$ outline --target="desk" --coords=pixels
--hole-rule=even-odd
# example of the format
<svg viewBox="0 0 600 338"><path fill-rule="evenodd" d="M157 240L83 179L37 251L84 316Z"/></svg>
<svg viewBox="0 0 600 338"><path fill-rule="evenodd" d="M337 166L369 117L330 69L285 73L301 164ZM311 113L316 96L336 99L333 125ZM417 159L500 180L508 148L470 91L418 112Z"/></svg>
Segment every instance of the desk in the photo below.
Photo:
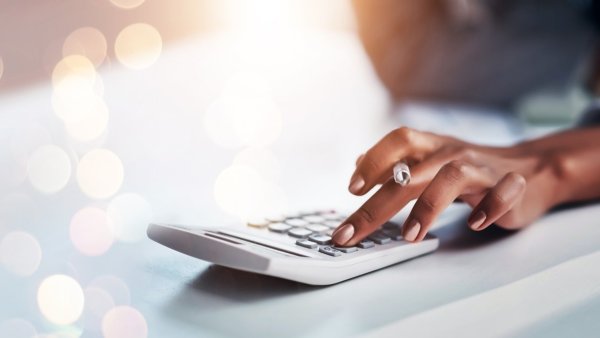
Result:
<svg viewBox="0 0 600 338"><path fill-rule="evenodd" d="M206 109L224 87L224 78L241 69L259 70L270 81L274 96L284 114L281 135L269 148L279 163L269 168L284 192L290 209L338 206L351 211L363 201L344 192L356 156L389 130L396 128L403 116L389 115L390 105L386 95L373 74L356 38L348 33L323 34L277 56L278 63L240 57L224 37L209 37L185 42L165 50L156 64L147 70L137 72L114 66L103 68L104 98L111 112L108 130L100 139L86 144L70 141L50 105L52 88L48 82L0 97L0 122L3 140L19 146L3 150L3 164L15 172L3 187L0 206L0 231L3 236L12 231L26 231L37 239L42 252L40 265L31 276L19 277L5 269L0 269L0 320L18 318L40 334L91 337L100 336L101 315L87 308L73 325L57 326L45 320L37 306L36 294L42 279L53 274L71 275L87 292L91 286L106 291L111 304L132 306L144 316L150 337L240 336L245 337L383 335L402 329L396 334L418 336L423 320L431 327L448 327L448 317L457 320L449 332L495 327L496 333L543 337L577 332L577 336L594 335L600 327L596 319L600 308L598 288L589 288L573 295L562 292L560 311L538 312L529 321L524 319L505 331L497 328L504 314L495 312L512 306L480 305L496 296L488 293L504 286L500 294L518 309L523 287L513 283L534 276L542 276L525 282L525 290L548 277L544 270L597 251L600 246L600 206L592 205L551 213L523 231L511 233L493 229L480 233L470 232L462 221L433 230L442 243L437 252L330 287L314 287L210 265L145 240L129 243L115 242L107 252L97 257L84 256L74 246L68 231L73 216L80 208L91 206L106 210L114 196L94 200L82 193L73 174L62 191L48 195L37 192L21 173L23 163L7 155L48 142L63 147L74 167L90 149L103 146L118 155L124 167L125 178L117 194L134 193L143 198L151 208L153 221L215 225L234 219L220 209L213 195L215 181L223 169L230 165L239 148L224 149L213 142L203 126ZM478 326L461 327L460 318L451 312L472 306L483 311ZM569 285L569 274L550 273L553 285L560 285L560 277ZM598 274L587 276L592 285L600 285ZM510 142L511 131L506 131L505 137L491 142ZM223 58L236 66L223 68ZM483 302L468 298L482 294ZM597 265L579 267L598 270Z"/></svg>

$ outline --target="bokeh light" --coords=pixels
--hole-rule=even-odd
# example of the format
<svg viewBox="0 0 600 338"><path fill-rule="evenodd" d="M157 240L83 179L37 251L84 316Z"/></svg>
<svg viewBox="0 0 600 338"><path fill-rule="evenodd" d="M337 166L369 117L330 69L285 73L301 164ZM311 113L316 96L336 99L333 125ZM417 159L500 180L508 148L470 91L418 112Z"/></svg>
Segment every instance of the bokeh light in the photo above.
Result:
<svg viewBox="0 0 600 338"><path fill-rule="evenodd" d="M132 9L138 7L146 1L144 0L110 0L111 3L116 6L123 9Z"/></svg>
<svg viewBox="0 0 600 338"><path fill-rule="evenodd" d="M114 300L108 292L102 289L95 287L87 287L84 291L85 298L84 315L85 324L84 325L86 330L100 331L102 319L109 310L115 306Z"/></svg>
<svg viewBox="0 0 600 338"><path fill-rule="evenodd" d="M111 246L113 242L113 238L109 221L105 211L99 208L93 207L87 207L78 211L73 217L70 224L70 239L77 250L86 255L91 256L98 256L104 254Z"/></svg>
<svg viewBox="0 0 600 338"><path fill-rule="evenodd" d="M204 126L210 138L217 144L226 148L233 148L243 146L266 146L272 144L281 134L283 122L282 114L276 102L272 99L267 81L255 73L249 72L243 72L233 76L225 86L223 92L208 108L204 117Z"/></svg>
<svg viewBox="0 0 600 338"><path fill-rule="evenodd" d="M107 209L107 213L114 236L118 240L126 242L134 242L145 238L147 225L152 221L153 215L151 206L142 196L132 193L125 193L113 198L109 204Z"/></svg>
<svg viewBox="0 0 600 338"><path fill-rule="evenodd" d="M124 281L117 277L112 275L103 275L95 278L88 284L87 288L97 288L106 291L112 298L113 302L117 305L126 305L130 304L130 293L129 289Z"/></svg>
<svg viewBox="0 0 600 338"><path fill-rule="evenodd" d="M103 97L104 87L101 77L98 75L95 77L93 82L86 78L75 75L63 77L53 88L52 101L53 109L58 117L64 120L75 114L79 113L79 111L87 108L89 104L88 101Z"/></svg>
<svg viewBox="0 0 600 338"><path fill-rule="evenodd" d="M101 199L107 198L115 194L120 188L124 178L124 172L122 163L118 156L112 152L106 149L94 149L85 154L81 159L77 168L77 181L82 191L88 196L92 198Z"/></svg>
<svg viewBox="0 0 600 338"><path fill-rule="evenodd" d="M78 282L69 276L63 275L53 275L43 280L38 289L37 298L39 308L46 319L53 323L60 325L65 325L70 324L78 320L83 312L84 304L84 294L82 289Z"/></svg>
<svg viewBox="0 0 600 338"><path fill-rule="evenodd" d="M132 307L128 306L119 306L110 310L104 317L102 323L102 332L105 338L145 338L148 334L148 329L146 321L143 315L139 311Z"/></svg>
<svg viewBox="0 0 600 338"><path fill-rule="evenodd" d="M43 193L50 194L58 192L67 184L71 174L71 163L69 157L65 151L56 145L44 145L34 151L29 160L27 166L28 177L33 187Z"/></svg>
<svg viewBox="0 0 600 338"><path fill-rule="evenodd" d="M68 55L59 61L56 65L53 71L52 76L53 85L55 86L59 85L63 81L70 79L77 78L91 86L93 86L96 80L97 74L94 64L86 57L82 55Z"/></svg>
<svg viewBox="0 0 600 338"><path fill-rule="evenodd" d="M150 67L160 56L162 48L162 39L160 33L151 25L144 23L137 23L125 27L118 35L115 42L115 54L118 60L125 66L129 68L138 70Z"/></svg>
<svg viewBox="0 0 600 338"><path fill-rule="evenodd" d="M64 57L71 55L81 55L87 58L97 67L102 64L106 57L107 53L107 42L103 33L97 29L92 27L82 27L75 30L64 40L62 51Z"/></svg>
<svg viewBox="0 0 600 338"><path fill-rule="evenodd" d="M223 210L237 216L241 219L252 219L266 215L286 214L287 210L287 200L284 191L272 181L264 179L256 170L247 165L232 165L221 172L217 178L214 188L214 192L217 203Z"/></svg>
<svg viewBox="0 0 600 338"><path fill-rule="evenodd" d="M53 73L53 83L52 106L57 116L64 122L67 133L75 140L84 142L91 141L102 135L108 125L109 113L102 97L104 89L101 77L96 73L93 62L83 55L68 55L58 62Z"/></svg>
<svg viewBox="0 0 600 338"><path fill-rule="evenodd" d="M19 318L14 318L8 319L0 323L0 337L13 338L32 338L37 337L37 333L35 327L29 322L23 319Z"/></svg>
<svg viewBox="0 0 600 338"><path fill-rule="evenodd" d="M15 231L5 235L0 242L0 261L7 270L19 276L29 276L36 272L42 259L42 251L37 239L28 233L20 231Z"/></svg>

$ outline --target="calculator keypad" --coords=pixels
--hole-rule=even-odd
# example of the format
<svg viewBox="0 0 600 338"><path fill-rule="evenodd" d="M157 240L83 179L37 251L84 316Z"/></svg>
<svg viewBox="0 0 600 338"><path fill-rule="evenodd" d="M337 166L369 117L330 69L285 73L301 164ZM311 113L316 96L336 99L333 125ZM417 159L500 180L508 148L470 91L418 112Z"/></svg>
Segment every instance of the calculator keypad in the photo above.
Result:
<svg viewBox="0 0 600 338"><path fill-rule="evenodd" d="M319 252L332 257L337 257L359 251L361 249L369 249L379 245L383 245L395 241L399 241L403 240L400 228L397 224L389 222L385 223L381 228L353 247L340 247L332 246L331 239L333 232L341 223L347 217L332 210L312 212L301 212L288 216L282 215L270 216L263 219L254 219L247 222L248 226L254 228L258 231L267 231L296 238L295 244L306 249L318 250Z"/></svg>
<svg viewBox="0 0 600 338"><path fill-rule="evenodd" d="M335 256L333 257L341 256L342 252L341 251L329 246L323 246L319 248L319 252L326 254L330 256Z"/></svg>
<svg viewBox="0 0 600 338"><path fill-rule="evenodd" d="M307 237L313 233L313 232L307 229L303 228L292 228L288 233L290 236L298 238L302 238Z"/></svg>

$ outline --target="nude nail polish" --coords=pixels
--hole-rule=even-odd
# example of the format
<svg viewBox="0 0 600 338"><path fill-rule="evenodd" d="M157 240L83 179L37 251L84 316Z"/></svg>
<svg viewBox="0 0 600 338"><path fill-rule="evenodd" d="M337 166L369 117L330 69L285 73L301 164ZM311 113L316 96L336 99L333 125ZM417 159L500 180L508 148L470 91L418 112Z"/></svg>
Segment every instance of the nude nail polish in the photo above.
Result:
<svg viewBox="0 0 600 338"><path fill-rule="evenodd" d="M482 226L485 221L487 216L483 211L479 210L479 211L470 217L467 221L469 225L473 230L477 230Z"/></svg>
<svg viewBox="0 0 600 338"><path fill-rule="evenodd" d="M355 230L353 225L349 223L348 223L339 228L333 235L333 239L332 237L333 242L339 245L343 245L349 241L351 239L354 234Z"/></svg>
<svg viewBox="0 0 600 338"><path fill-rule="evenodd" d="M415 241L417 238L421 229L421 226L419 222L413 219L406 225L407 229L405 232L404 238L408 241Z"/></svg>
<svg viewBox="0 0 600 338"><path fill-rule="evenodd" d="M352 193L356 194L364 187L365 183L364 179L360 176L356 176L352 181L350 184L349 189Z"/></svg>

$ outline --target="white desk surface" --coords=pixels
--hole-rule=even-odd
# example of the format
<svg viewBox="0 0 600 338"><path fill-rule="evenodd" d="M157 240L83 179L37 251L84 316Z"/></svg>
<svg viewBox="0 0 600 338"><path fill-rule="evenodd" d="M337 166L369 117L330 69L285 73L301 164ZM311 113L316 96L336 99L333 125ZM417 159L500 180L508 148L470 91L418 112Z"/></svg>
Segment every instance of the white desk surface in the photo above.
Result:
<svg viewBox="0 0 600 338"><path fill-rule="evenodd" d="M108 291L116 304L129 304L144 315L150 337L242 336L247 337L385 335L390 336L459 336L513 335L520 336L595 336L600 328L600 280L598 255L593 255L600 247L600 205L592 205L551 213L523 231L514 234L492 229L481 233L470 232L462 222L434 230L442 242L438 252L333 286L314 287L214 266L175 252L146 239L133 244L115 243L105 255L90 258L79 253L69 239L69 221L75 212L88 204L105 208L110 200L90 200L79 189L73 176L64 190L52 195L41 195L26 181L14 186L2 187L0 209L0 236L15 230L29 231L39 242L43 253L39 269L30 277L18 277L0 267L0 321L18 317L30 323L38 333L91 337L99 336L99 320L86 313L71 327L54 326L44 319L36 303L37 287L44 277L59 273L73 276L83 288L101 275L123 283ZM383 134L411 116L411 124L421 108L391 116L387 96L375 78L355 36L333 33L303 42L295 49L287 49L271 63L258 59L247 62L219 38L205 38L168 47L154 66L144 71L126 70L115 64L102 70L104 96L111 112L109 128L102 140L90 145L69 141L50 106L51 85L47 83L0 96L0 137L34 143L45 138L68 150L74 161L94 145L109 148L122 158L126 178L118 193L133 192L145 198L152 207L154 221L217 225L232 218L218 208L213 196L213 185L218 173L230 164L238 149L226 150L211 142L202 126L205 108L216 97L229 73L247 68L259 69L272 84L274 96L285 116L281 136L270 148L279 160L278 181L284 189L292 210L323 206L351 210L362 202L345 191L355 157ZM491 123L494 138L486 141L501 143L518 136L511 124ZM463 130L469 130L469 122L457 123ZM2 161L11 165L9 156Z"/></svg>

